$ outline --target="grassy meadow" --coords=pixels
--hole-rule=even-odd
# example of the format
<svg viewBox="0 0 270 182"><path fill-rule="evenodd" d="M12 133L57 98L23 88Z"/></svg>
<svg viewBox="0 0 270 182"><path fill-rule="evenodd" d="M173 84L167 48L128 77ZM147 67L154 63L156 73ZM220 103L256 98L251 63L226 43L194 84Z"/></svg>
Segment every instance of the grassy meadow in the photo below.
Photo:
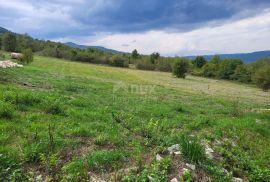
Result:
<svg viewBox="0 0 270 182"><path fill-rule="evenodd" d="M180 181L229 181L239 177L245 181L270 181L270 92L264 92L252 85L242 84L226 81L189 76L185 79L174 78L170 73L138 70L94 65L36 56L34 62L22 68L0 69L0 181L90 181L94 179L102 179L108 181L169 181L175 177ZM167 148L175 144L180 144L182 155L168 155ZM214 149L213 158L206 158L203 143ZM196 170L183 171L187 164L196 164ZM156 154L162 156L162 160L156 160Z"/></svg>

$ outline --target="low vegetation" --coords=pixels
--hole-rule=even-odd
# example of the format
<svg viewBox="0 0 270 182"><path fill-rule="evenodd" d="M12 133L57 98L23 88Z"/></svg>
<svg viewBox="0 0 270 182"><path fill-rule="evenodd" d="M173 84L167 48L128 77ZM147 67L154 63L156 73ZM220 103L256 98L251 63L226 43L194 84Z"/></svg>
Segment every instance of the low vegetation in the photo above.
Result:
<svg viewBox="0 0 270 182"><path fill-rule="evenodd" d="M155 52L150 55L142 55L135 49L131 54L125 53L112 53L93 48L85 49L73 48L64 44L55 42L36 40L27 35L21 35L8 32L4 34L0 34L1 46L0 46L4 51L21 52L25 54L21 60L25 65L33 61L33 57L32 52L38 55L57 58L66 59L74 61L84 62L98 64L103 64L118 67L127 67L136 68L142 70L155 70L167 72L172 72L177 77L184 78L187 72L194 75L219 79L232 80L244 83L252 83L266 91L270 88L269 74L270 66L270 59L268 58L258 60L254 63L250 64L244 64L242 60L236 59L227 59L221 60L218 55L213 56L211 60L206 60L201 56L196 57L194 60L187 60L186 58L172 57L162 57L159 53Z"/></svg>
<svg viewBox="0 0 270 182"><path fill-rule="evenodd" d="M184 79L179 79L166 72L146 71L73 62L64 60L39 56L35 56L35 61L21 68L5 69L0 69L0 181L89 181L93 180L122 181L169 181L174 178L180 181L231 181L235 178L240 178L246 181L269 181L270 177L269 162L270 157L269 108L270 97L269 92L265 92L251 85L211 79L189 75ZM260 67L266 63L260 60L249 68L251 72L253 67ZM179 144L178 148L170 154L168 148ZM154 56L155 61L152 65L159 64L162 59ZM230 66L223 65L224 68L232 67L230 61L226 61ZM197 70L206 68L207 63ZM219 63L211 61L211 66ZM4 53L7 60L10 54ZM223 75L233 74L225 71ZM194 67L189 61L189 66Z"/></svg>

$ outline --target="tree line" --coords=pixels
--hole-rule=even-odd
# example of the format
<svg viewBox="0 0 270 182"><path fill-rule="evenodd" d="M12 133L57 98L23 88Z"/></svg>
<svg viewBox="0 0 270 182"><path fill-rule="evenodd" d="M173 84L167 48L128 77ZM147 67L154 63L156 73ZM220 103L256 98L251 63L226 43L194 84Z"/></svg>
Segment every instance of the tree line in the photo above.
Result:
<svg viewBox="0 0 270 182"><path fill-rule="evenodd" d="M266 58L258 60L256 62L249 64L245 64L241 59L226 59L222 60L218 55L213 56L211 60L207 60L202 56L198 56L193 60L181 57L162 57L157 51L149 55L145 55L139 54L137 50L132 51L132 53L115 53L105 52L99 49L95 48L82 49L74 48L58 42L47 41L35 39L26 34L24 35L8 32L0 35L0 48L9 52L23 52L31 55L31 51L38 55L83 62L98 64L104 64L119 67L135 67L136 69L147 70L154 70L168 72L172 72L177 78L185 78L186 74L219 79L232 80L244 83L253 83L264 90L270 89L270 58Z"/></svg>

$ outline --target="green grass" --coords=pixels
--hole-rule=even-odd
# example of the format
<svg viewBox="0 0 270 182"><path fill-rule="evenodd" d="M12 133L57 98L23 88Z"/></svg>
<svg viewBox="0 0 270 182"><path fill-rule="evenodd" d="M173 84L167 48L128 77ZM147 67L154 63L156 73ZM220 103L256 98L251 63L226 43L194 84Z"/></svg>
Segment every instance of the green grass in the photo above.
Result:
<svg viewBox="0 0 270 182"><path fill-rule="evenodd" d="M224 157L223 161L211 162L212 167L202 168L208 176L218 181L224 179L220 173L220 167L226 168L236 176L251 180L267 179L270 156L270 112L255 112L255 110L270 108L270 92L264 92L252 86L225 81L189 76L184 80L175 78L170 73L143 71L79 63L37 56L34 62L22 68L0 70L0 141L1 165L0 179L6 181L10 179L27 180L27 176L41 176L57 180L78 181L89 180L88 172L92 172L105 179L122 178L119 170L136 166L142 167L135 176L144 176L143 171L153 171L157 177L163 170L156 169L155 164L151 164L157 152L163 153L166 148L174 144L179 143L186 147L185 160L195 163L201 163L201 149L198 142L190 144L180 139L182 136L195 135L198 141L206 140L213 144L214 150L219 152ZM53 156L53 164L48 164L41 160L40 155ZM168 178L172 171L166 169L166 175L160 179ZM216 139L222 144L214 145ZM197 152L192 153L190 148L194 148ZM230 155L243 156L234 158ZM53 166L48 170L48 166Z"/></svg>

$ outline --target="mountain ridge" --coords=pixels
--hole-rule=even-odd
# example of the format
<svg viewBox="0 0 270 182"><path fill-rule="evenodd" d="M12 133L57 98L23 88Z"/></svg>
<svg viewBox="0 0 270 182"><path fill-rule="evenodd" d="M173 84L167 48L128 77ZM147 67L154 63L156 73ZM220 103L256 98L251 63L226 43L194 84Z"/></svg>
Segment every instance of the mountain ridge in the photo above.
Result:
<svg viewBox="0 0 270 182"><path fill-rule="evenodd" d="M240 53L222 54L216 54L219 55L221 59L232 58L236 59L240 59L244 61L246 63L250 63L254 62L259 59L264 58L269 58L270 56L270 50L266 50L262 51L256 51L249 53ZM202 55L205 59L210 60L214 55L208 54L210 55ZM187 58L192 59L196 58L196 56L184 56Z"/></svg>
<svg viewBox="0 0 270 182"><path fill-rule="evenodd" d="M105 52L114 53L125 53L123 52L112 49L107 48L100 46L93 46L83 45L77 44L73 42L65 42L67 43L63 43L66 45L74 48L78 48L83 49L92 48L99 49Z"/></svg>

